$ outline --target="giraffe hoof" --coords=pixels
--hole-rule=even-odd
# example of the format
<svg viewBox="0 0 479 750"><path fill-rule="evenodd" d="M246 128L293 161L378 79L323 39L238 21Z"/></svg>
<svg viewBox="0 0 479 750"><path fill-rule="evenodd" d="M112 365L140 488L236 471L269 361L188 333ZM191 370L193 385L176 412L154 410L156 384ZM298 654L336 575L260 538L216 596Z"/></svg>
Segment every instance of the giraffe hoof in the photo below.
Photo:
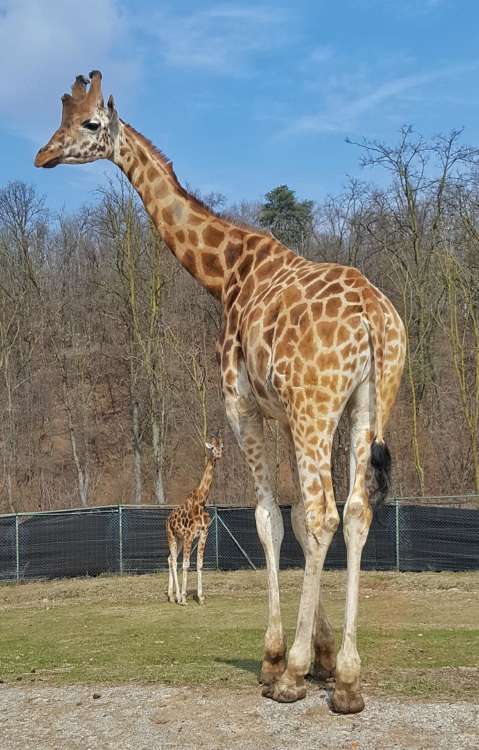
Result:
<svg viewBox="0 0 479 750"><path fill-rule="evenodd" d="M360 693L349 693L344 689L340 688L336 688L331 699L331 708L335 713L348 714L352 714L361 712L364 709L365 705L364 701Z"/></svg>
<svg viewBox="0 0 479 750"><path fill-rule="evenodd" d="M286 656L287 640L285 635L281 640L273 646L266 647L265 650L260 672L258 679L259 683L265 686L265 690L269 686L274 685L281 677L284 673L286 668Z"/></svg>
<svg viewBox="0 0 479 750"><path fill-rule="evenodd" d="M280 657L279 659L273 660L266 658L263 661L258 679L259 683L266 687L265 689L272 686L280 679L286 668L286 663L284 657Z"/></svg>
<svg viewBox="0 0 479 750"><path fill-rule="evenodd" d="M335 669L328 669L319 664L312 664L307 676L310 679L322 683L330 681L335 678Z"/></svg>
<svg viewBox="0 0 479 750"><path fill-rule="evenodd" d="M176 598L174 596L170 595L168 595L168 602L171 603L176 603Z"/></svg>
<svg viewBox="0 0 479 750"><path fill-rule="evenodd" d="M274 683L267 683L263 682L262 684L262 688L261 692L262 696L268 698L273 699L274 687Z"/></svg>
<svg viewBox="0 0 479 750"><path fill-rule="evenodd" d="M203 596L198 596L197 599L199 605L203 605L205 602L205 597Z"/></svg>
<svg viewBox="0 0 479 750"><path fill-rule="evenodd" d="M281 679L273 685L264 687L262 692L263 696L281 703L291 703L305 698L307 692L306 687L302 678L294 681L289 678L287 679Z"/></svg>

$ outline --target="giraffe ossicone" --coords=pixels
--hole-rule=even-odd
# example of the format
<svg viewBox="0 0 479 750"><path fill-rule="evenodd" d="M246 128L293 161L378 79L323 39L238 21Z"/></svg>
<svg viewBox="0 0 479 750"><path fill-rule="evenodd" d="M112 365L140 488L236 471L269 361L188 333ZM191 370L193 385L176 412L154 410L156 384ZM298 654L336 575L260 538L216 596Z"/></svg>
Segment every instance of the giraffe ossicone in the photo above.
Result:
<svg viewBox="0 0 479 750"><path fill-rule="evenodd" d="M100 72L92 71L89 89L83 76L75 79L71 95L64 96L62 124L36 158L36 166L52 167L62 163L81 163L103 158L113 160L136 189L164 241L185 268L223 304L223 330L216 344L227 416L254 478L257 502L256 523L266 559L269 593L269 615L261 674L264 694L280 702L302 699L313 650L315 671L336 675L331 707L338 712L358 712L364 705L360 685L360 662L356 642L360 560L372 517L365 480L372 449L379 496L386 494L389 463L383 433L398 391L405 355L405 330L392 302L356 269L331 263L314 263L292 252L268 233L238 225L211 212L179 184L170 161L141 134L118 118L112 97L104 107ZM295 638L286 663L286 641L281 619L278 572L283 523L269 476L263 432L263 418L279 420L289 436L301 497L292 510L293 528L303 549L306 563ZM348 563L345 620L341 647L336 657L334 636L321 599L320 582L325 556L339 522L331 476L331 450L334 433L343 411L350 413L350 485L343 521Z"/></svg>

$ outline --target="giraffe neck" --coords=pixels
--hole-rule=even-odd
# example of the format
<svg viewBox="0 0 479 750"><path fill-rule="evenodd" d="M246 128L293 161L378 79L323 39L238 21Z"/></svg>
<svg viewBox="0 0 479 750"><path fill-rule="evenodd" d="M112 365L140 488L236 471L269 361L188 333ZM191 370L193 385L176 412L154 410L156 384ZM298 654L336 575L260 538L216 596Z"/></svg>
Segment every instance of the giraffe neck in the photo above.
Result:
<svg viewBox="0 0 479 750"><path fill-rule="evenodd" d="M211 293L221 300L232 268L248 247L250 251L264 242L271 243L271 237L261 232L242 228L214 214L185 190L179 183L169 160L138 132L125 123L120 122L120 139L113 160L127 177L140 196L147 211L165 243L187 270Z"/></svg>
<svg viewBox="0 0 479 750"><path fill-rule="evenodd" d="M204 473L200 484L198 488L197 493L201 503L205 505L209 493L213 478L214 467L215 463L214 459L210 457L205 467Z"/></svg>

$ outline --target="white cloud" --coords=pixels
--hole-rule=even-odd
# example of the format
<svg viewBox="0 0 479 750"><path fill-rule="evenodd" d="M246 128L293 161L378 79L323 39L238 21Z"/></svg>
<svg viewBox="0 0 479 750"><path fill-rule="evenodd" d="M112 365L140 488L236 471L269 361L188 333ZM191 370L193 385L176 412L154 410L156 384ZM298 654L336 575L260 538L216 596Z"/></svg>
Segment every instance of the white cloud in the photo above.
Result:
<svg viewBox="0 0 479 750"><path fill-rule="evenodd" d="M399 17L404 16L422 16L433 12L450 4L450 0L400 0L400 2L397 0L356 0L356 4L361 8L370 9L379 7L381 11L385 9Z"/></svg>
<svg viewBox="0 0 479 750"><path fill-rule="evenodd" d="M173 15L158 11L153 21L149 19L143 30L147 33L153 34L160 42L158 53L168 65L187 69L202 68L220 74L241 72L252 57L268 51L286 42L288 29L287 22L290 14L285 10L275 5L247 5L230 3L214 5L181 15Z"/></svg>
<svg viewBox="0 0 479 750"><path fill-rule="evenodd" d="M334 55L334 51L332 47L328 45L324 45L322 46L316 46L311 53L308 63L318 64L322 64L331 60Z"/></svg>
<svg viewBox="0 0 479 750"><path fill-rule="evenodd" d="M274 48L288 38L287 12L273 5L249 5L242 2L208 4L194 11L164 11L165 3L157 3L146 12L144 5L124 0L0 0L0 46L2 61L0 81L0 118L3 128L30 138L37 144L43 143L60 121L61 111L60 97L69 87L78 73L86 74L93 69L100 69L104 74L104 94L113 93L121 111L126 112L129 102L145 76L155 69L155 59L175 68L193 69L200 68L213 72L232 74L244 70L253 58Z"/></svg>
<svg viewBox="0 0 479 750"><path fill-rule="evenodd" d="M341 76L336 75L330 78L326 86L327 90L324 97L325 105L319 112L299 116L285 128L284 134L303 132L326 133L346 133L357 128L363 116L372 113L379 108L384 115L383 107L388 103L397 105L410 99L411 95L420 91L423 87L431 85L437 81L479 69L479 61L465 64L446 67L427 72L393 77L389 80L373 84L360 73Z"/></svg>
<svg viewBox="0 0 479 750"><path fill-rule="evenodd" d="M411 13L426 13L430 11L433 11L442 6L448 4L449 0L405 0L402 5L404 11L408 11ZM392 4L397 7L397 3L392 0Z"/></svg>
<svg viewBox="0 0 479 750"><path fill-rule="evenodd" d="M60 97L70 86L77 73L87 74L93 68L103 69L105 73L105 94L113 92L124 101L131 84L138 80L141 64L139 57L132 55L129 45L128 21L117 0L61 0L0 0L0 48L2 52L2 67L0 79L0 117L9 128L41 143L60 122Z"/></svg>

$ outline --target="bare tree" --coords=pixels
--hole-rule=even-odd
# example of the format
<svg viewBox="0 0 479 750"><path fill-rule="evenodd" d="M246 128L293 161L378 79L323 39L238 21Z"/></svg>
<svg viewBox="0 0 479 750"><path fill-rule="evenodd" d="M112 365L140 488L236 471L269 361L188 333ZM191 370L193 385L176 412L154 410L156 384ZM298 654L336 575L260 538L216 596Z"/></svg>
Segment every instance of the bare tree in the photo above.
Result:
<svg viewBox="0 0 479 750"><path fill-rule="evenodd" d="M43 260L47 215L43 199L38 196L33 188L19 182L11 182L0 192L0 367L4 391L3 438L3 483L9 509L13 510L15 506L15 492L19 471L19 458L18 454L22 417L21 405L25 398L34 367L34 352L43 331L39 302L39 276Z"/></svg>
<svg viewBox="0 0 479 750"><path fill-rule="evenodd" d="M411 403L411 440L415 467L421 494L425 492L425 474L418 420L427 419L428 409L422 410L421 406L427 397L436 398L436 363L434 355L434 343L437 330L435 323L445 291L439 272L439 255L447 204L447 187L457 168L474 164L479 151L460 143L461 130L455 130L446 136L437 136L430 143L415 134L409 125L401 129L399 142L395 147L381 142L364 140L358 144L363 151L362 164L367 167L381 167L391 174L392 184L389 189L374 192L373 199L376 205L375 218L368 223L367 229L382 248L390 265L389 278L398 293L407 336L406 373Z"/></svg>

